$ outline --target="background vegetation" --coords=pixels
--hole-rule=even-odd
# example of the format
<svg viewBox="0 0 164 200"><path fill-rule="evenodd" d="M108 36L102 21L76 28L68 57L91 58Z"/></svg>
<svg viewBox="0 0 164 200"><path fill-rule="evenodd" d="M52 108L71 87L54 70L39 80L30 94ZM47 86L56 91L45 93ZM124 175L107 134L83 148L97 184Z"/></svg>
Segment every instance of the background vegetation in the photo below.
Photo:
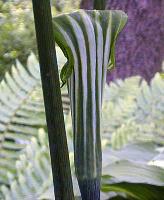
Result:
<svg viewBox="0 0 164 200"><path fill-rule="evenodd" d="M15 64L15 60L18 59L24 64L25 64L28 56L30 55L31 51L35 53L37 52L37 48L36 44L34 24L33 16L32 5L30 0L12 0L4 2L3 0L0 0L0 56L0 78L4 74L5 70L8 70L12 64ZM57 0L52 0L52 6L53 16L63 11L68 11L74 8L77 8L79 4L79 1L71 0L72 1L66 0L61 1Z"/></svg>

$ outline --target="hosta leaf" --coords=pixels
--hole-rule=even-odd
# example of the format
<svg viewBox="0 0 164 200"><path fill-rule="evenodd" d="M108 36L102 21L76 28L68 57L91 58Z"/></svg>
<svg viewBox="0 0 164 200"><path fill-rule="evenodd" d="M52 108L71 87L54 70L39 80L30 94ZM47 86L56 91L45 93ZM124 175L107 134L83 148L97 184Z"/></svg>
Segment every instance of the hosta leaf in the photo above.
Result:
<svg viewBox="0 0 164 200"><path fill-rule="evenodd" d="M143 200L159 199L159 197L163 196L164 186L164 172L162 168L148 165L149 163L156 165L155 160L161 160L160 155L156 149L156 145L149 143L143 144L135 144L129 145L120 150L114 150L108 149L104 151L103 155L103 166L102 187L102 191L108 194L108 192L124 193L129 197L124 199L135 199L140 200L145 199ZM153 163L149 161L155 161ZM110 199L115 199L114 197ZM127 160L122 160L125 159Z"/></svg>
<svg viewBox="0 0 164 200"><path fill-rule="evenodd" d="M103 168L109 166L109 164L115 163L116 161L120 161L124 159L128 160L129 161L141 164L146 164L148 163L156 157L159 153L156 149L156 145L152 143L146 142L148 143L136 143L128 145L127 145L119 150L113 150L112 148L106 147L103 152Z"/></svg>
<svg viewBox="0 0 164 200"><path fill-rule="evenodd" d="M102 184L102 188L101 188L103 192L109 192L124 193L130 198L127 199L136 200L156 200L163 199L164 193L164 187L157 186L153 185L146 184L134 183L120 182L122 183L110 184ZM121 199L125 199L123 198L119 198ZM113 199L115 199L114 197Z"/></svg>
<svg viewBox="0 0 164 200"><path fill-rule="evenodd" d="M151 165L159 166L160 167L164 169L164 147L160 147L162 148L157 149L159 153L159 154L154 157L149 163Z"/></svg>
<svg viewBox="0 0 164 200"><path fill-rule="evenodd" d="M120 160L122 161L116 161L116 162L109 165L104 168L103 169L103 175L109 175L115 178L120 182L125 181L123 182L136 183L143 183L161 186L164 186L164 170L161 168L140 163L136 163L125 160Z"/></svg>

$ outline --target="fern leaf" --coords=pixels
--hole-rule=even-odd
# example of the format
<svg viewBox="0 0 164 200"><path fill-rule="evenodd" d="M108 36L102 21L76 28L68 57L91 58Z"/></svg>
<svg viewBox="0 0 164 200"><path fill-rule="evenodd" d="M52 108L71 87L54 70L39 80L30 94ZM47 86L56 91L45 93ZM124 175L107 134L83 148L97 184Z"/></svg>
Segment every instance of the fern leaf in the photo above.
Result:
<svg viewBox="0 0 164 200"><path fill-rule="evenodd" d="M43 100L41 86L40 75L38 62L34 54L31 54L28 59L26 68L22 66L18 59L15 66L13 65L10 72L6 72L4 79L0 83L0 140L0 158L4 159L7 161L11 162L19 156L20 152L30 141L32 136L37 137L38 128L45 127L46 124L45 117ZM11 168L2 168L3 164L0 163L0 170L3 169L3 176L0 176L0 183L7 183L7 171L13 172L14 168L14 164L9 167ZM66 114L69 110L69 100L68 95L65 89L63 88L62 93L63 107ZM61 67L64 63L65 59L59 48L57 48L58 61Z"/></svg>
<svg viewBox="0 0 164 200"><path fill-rule="evenodd" d="M145 141L152 141L158 144L164 145L164 136L163 132L164 128L164 93L164 82L161 76L157 73L155 77L152 80L150 86L144 81L140 84L140 78L135 77L129 78L124 81L119 80L109 86L106 86L105 97L105 101L103 107L103 112L102 127L103 137L110 139L111 143L114 148L120 148L130 142L133 142L137 140L142 142Z"/></svg>

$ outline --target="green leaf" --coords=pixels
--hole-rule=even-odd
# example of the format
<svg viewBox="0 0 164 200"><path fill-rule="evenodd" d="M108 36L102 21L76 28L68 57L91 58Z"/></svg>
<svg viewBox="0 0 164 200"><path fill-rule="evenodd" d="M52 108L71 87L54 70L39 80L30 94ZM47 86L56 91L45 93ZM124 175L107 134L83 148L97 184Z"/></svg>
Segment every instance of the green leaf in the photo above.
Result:
<svg viewBox="0 0 164 200"><path fill-rule="evenodd" d="M122 183L110 184L102 184L101 190L104 192L113 192L113 191L117 193L125 193L129 198L127 199L144 200L162 200L164 196L164 187L157 186L153 185L137 183L133 183L121 182Z"/></svg>
<svg viewBox="0 0 164 200"><path fill-rule="evenodd" d="M164 186L164 171L162 168L154 166L144 164L140 163L131 162L126 160L120 160L122 161L117 161L114 163L110 164L104 168L103 169L103 175L107 176L107 175L111 176L119 182L123 182L136 183L143 183L155 185L160 186ZM106 181L106 179L103 180Z"/></svg>
<svg viewBox="0 0 164 200"><path fill-rule="evenodd" d="M103 167L110 166L108 165L114 163L117 161L125 160L125 159L132 162L146 164L152 160L154 160L155 157L159 155L159 152L156 151L156 145L152 143L146 142L148 143L138 143L130 144L126 146L119 150L113 150L112 148L106 147L103 152Z"/></svg>

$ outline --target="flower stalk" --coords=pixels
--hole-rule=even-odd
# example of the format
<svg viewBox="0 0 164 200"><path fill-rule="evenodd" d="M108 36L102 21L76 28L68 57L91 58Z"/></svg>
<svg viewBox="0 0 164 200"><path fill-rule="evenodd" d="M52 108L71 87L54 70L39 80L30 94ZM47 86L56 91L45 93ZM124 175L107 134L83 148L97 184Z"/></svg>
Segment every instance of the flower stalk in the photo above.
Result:
<svg viewBox="0 0 164 200"><path fill-rule="evenodd" d="M58 69L55 48L55 44L53 34L50 0L33 0L33 7L38 48L40 67L44 99L47 124L48 131L50 152L51 158L52 170L54 186L55 196L55 200L72 200L74 199L72 183L70 166L66 135L64 121L61 96L60 85L58 73Z"/></svg>
<svg viewBox="0 0 164 200"><path fill-rule="evenodd" d="M106 0L94 0L94 7L93 5L94 9L99 10L105 10L106 4Z"/></svg>

